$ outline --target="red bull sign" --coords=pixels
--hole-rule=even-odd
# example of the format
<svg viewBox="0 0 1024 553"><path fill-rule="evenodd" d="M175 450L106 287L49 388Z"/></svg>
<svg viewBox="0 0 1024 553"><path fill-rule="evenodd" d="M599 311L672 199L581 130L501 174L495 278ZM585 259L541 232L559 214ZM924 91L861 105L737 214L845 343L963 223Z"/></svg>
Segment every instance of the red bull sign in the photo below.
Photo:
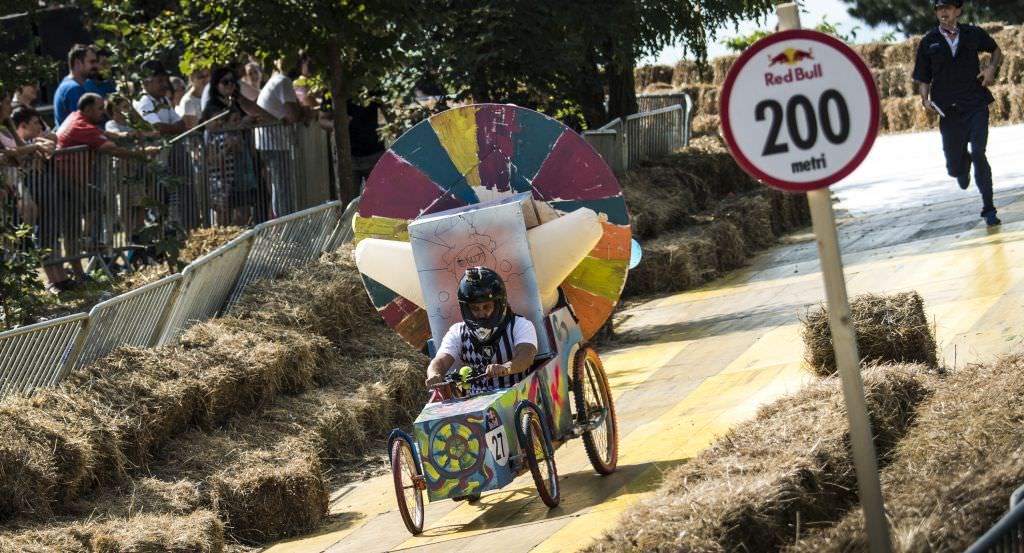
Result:
<svg viewBox="0 0 1024 553"><path fill-rule="evenodd" d="M740 55L723 84L720 109L723 134L735 159L750 174L766 184L791 191L805 191L828 186L852 172L865 158L877 134L879 115L879 95L867 66L849 46L826 34L804 29L776 33L757 42Z"/></svg>

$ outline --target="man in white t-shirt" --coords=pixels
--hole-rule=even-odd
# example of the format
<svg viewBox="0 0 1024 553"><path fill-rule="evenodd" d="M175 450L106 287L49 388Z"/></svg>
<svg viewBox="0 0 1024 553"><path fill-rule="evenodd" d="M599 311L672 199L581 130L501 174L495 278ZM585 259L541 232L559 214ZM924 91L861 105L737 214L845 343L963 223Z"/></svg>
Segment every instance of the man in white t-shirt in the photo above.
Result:
<svg viewBox="0 0 1024 553"><path fill-rule="evenodd" d="M512 312L508 304L506 288L501 278L494 270L483 267L468 268L459 285L458 296L463 321L450 326L428 368L426 382L428 386L439 384L455 369L467 366L471 368L473 376L486 375L487 379L473 382L472 392L511 386L524 379L537 354L537 333L531 321Z"/></svg>
<svg viewBox="0 0 1024 553"><path fill-rule="evenodd" d="M303 121L303 110L299 104L293 84L293 80L285 71L285 59L278 59L271 77L262 88L257 99L257 104L284 124L257 129L256 136L256 146L265 162L269 174L272 190L272 206L275 217L296 211L296 192L294 188L298 183L288 181L295 163L294 146L296 138L292 124Z"/></svg>
<svg viewBox="0 0 1024 553"><path fill-rule="evenodd" d="M162 135L178 135L186 130L185 124L177 113L168 98L170 87L169 75L159 60L149 60L140 65L140 74L143 84L144 94L132 104L135 109L143 119L152 125Z"/></svg>

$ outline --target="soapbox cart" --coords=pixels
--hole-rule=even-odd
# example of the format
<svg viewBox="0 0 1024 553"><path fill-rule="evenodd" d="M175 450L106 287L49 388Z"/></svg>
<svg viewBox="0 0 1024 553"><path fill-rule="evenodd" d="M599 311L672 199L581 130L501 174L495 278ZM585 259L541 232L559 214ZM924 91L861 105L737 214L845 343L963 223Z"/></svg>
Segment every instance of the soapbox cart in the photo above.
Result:
<svg viewBox="0 0 1024 553"><path fill-rule="evenodd" d="M502 488L519 475L529 471L544 503L550 507L558 506L560 493L554 450L567 440L582 437L586 453L594 469L602 475L613 473L617 462L617 434L615 413L609 386L600 359L594 349L582 343L582 336L569 309L562 307L548 316L547 335L556 346L555 355L536 361L528 377L512 387L427 404L415 422L412 436L398 429L392 431L388 445L399 511L408 530L416 535L423 530L425 494L430 501L477 498L483 492Z"/></svg>
<svg viewBox="0 0 1024 553"><path fill-rule="evenodd" d="M600 357L587 343L610 316L626 281L631 248L629 213L616 178L601 156L576 132L548 116L513 105L481 104L450 109L416 125L399 138L377 163L366 184L352 223L356 241L355 259L370 298L385 322L413 347L429 351L461 317L457 296L458 283L468 267L485 266L498 273L505 283L511 310L531 321L538 334L537 356L525 379L512 386L426 404L409 433L397 428L389 437L388 446L399 510L409 532L423 531L425 501L473 499L486 491L504 488L518 475L530 472L543 501L553 508L561 499L553 451L570 438L581 438L591 463L600 474L611 474L616 468L618 452L615 411Z"/></svg>

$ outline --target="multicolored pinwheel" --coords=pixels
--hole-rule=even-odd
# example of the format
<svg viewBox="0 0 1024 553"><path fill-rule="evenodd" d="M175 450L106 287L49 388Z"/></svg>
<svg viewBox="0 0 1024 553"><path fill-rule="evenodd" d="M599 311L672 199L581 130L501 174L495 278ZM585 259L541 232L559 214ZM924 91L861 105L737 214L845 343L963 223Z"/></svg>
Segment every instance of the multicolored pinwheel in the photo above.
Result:
<svg viewBox="0 0 1024 553"><path fill-rule="evenodd" d="M366 184L354 224L357 241L368 238L408 241L408 224L420 216L524 192L565 214L585 206L604 216L602 239L560 286L579 318L584 337L590 338L608 318L624 287L630 256L629 214L616 177L598 153L577 133L556 120L526 108L510 105L480 104L449 110L422 122L401 136L377 163ZM366 289L385 321L413 346L422 348L431 335L426 313L411 302L363 274Z"/></svg>

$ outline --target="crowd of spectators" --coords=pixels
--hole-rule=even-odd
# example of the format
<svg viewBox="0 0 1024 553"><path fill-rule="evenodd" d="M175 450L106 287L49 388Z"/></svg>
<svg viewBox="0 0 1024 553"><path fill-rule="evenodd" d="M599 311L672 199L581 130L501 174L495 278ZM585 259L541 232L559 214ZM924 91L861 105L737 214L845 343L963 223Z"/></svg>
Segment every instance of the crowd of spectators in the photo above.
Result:
<svg viewBox="0 0 1024 553"><path fill-rule="evenodd" d="M131 71L116 71L132 78L115 82L111 52L94 46L76 43L67 54L67 73L53 91L51 116L36 83L26 83L13 90L0 91L0 216L34 228L35 245L52 251L44 267L51 292L60 293L91 279L81 262L94 252L83 241L98 239L98 234L116 232L128 237L129 254L142 226L155 224L156 215L144 208L145 202L103 189L98 175L112 167L125 173L130 164L156 157L161 165L195 166L203 161L202 186L185 192L149 191L148 203L181 203L203 193L209 223L242 225L295 211L297 202L289 191L289 170L296 158L295 124L330 126L329 102L301 83L309 76L309 62L299 55L273 60L268 78L260 61L250 58L235 64L197 69L187 76L174 75L160 60L147 60ZM376 133L379 105L349 105L357 183L362 181L385 148ZM96 222L101 208L118 212L120 228L100 230ZM170 145L182 146L176 155Z"/></svg>

